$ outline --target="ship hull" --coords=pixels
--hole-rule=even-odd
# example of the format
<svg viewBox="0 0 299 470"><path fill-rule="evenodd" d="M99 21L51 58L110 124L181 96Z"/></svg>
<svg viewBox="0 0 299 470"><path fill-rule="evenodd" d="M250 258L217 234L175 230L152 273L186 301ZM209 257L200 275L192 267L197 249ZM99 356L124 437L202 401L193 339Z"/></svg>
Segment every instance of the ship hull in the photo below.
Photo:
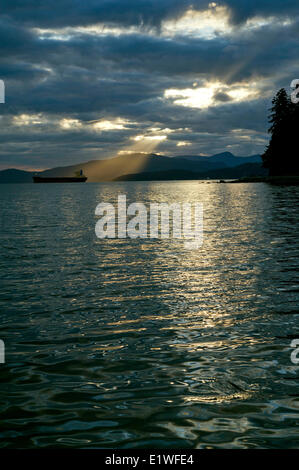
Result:
<svg viewBox="0 0 299 470"><path fill-rule="evenodd" d="M87 177L45 177L33 176L33 182L36 183L82 183L87 181Z"/></svg>

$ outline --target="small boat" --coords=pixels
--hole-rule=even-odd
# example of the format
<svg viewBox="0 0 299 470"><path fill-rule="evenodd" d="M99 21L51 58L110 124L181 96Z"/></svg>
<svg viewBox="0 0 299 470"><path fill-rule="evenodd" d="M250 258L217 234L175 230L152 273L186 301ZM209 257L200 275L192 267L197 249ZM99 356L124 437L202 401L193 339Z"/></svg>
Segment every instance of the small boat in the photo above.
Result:
<svg viewBox="0 0 299 470"><path fill-rule="evenodd" d="M54 177L40 176L34 175L33 178L33 182L36 183L80 183L85 182L87 181L87 177L83 175L83 171L81 169L78 175L77 173L75 176L71 177Z"/></svg>

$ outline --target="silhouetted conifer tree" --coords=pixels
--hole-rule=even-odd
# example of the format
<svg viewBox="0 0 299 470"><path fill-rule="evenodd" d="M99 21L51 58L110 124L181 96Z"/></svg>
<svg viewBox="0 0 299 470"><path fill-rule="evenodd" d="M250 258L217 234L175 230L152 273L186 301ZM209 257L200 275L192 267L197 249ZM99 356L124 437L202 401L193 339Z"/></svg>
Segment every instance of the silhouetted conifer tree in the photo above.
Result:
<svg viewBox="0 0 299 470"><path fill-rule="evenodd" d="M269 132L271 136L270 142L265 152L262 156L264 167L269 169L269 176L290 176L299 175L298 168L298 162L299 144L297 136L299 129L299 105L292 102L285 89L280 89L272 101L272 106L269 118L270 125Z"/></svg>

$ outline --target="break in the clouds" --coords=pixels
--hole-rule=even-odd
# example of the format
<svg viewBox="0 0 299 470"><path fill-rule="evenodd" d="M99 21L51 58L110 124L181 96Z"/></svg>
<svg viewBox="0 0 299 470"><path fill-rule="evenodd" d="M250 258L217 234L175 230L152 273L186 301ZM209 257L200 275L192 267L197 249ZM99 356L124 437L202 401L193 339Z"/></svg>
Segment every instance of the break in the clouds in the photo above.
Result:
<svg viewBox="0 0 299 470"><path fill-rule="evenodd" d="M283 0L224 0L219 2L178 0L65 0L46 2L38 1L9 0L2 2L0 22L0 78L6 83L6 103L0 105L1 167L44 168L113 156L132 151L153 151L167 155L212 154L222 151L230 151L238 155L247 155L263 152L268 139L267 130L267 113L273 94L282 86L289 87L291 80L298 77L299 35L299 1Z"/></svg>

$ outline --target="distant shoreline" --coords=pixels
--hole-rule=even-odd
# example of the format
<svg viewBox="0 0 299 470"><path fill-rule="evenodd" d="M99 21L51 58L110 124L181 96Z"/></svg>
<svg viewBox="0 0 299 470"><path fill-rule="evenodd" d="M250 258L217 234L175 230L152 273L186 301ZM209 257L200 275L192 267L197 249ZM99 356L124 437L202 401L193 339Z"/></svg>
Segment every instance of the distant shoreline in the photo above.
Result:
<svg viewBox="0 0 299 470"><path fill-rule="evenodd" d="M247 177L234 180L228 182L231 183L267 183L279 185L299 185L299 176L270 176L266 177ZM229 183L226 181L221 180L221 182L225 183Z"/></svg>

